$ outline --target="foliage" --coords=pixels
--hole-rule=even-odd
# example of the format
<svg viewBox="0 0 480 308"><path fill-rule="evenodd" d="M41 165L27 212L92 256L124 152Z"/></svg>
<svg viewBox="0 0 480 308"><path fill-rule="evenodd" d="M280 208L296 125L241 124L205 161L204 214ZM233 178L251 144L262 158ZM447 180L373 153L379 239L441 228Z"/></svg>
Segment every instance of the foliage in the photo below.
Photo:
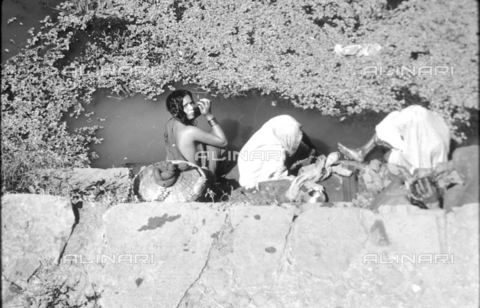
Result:
<svg viewBox="0 0 480 308"><path fill-rule="evenodd" d="M56 169L46 169L38 170L37 168L36 172L31 172L29 176L29 182L28 191L31 193L46 194L56 196L66 196L75 204L79 202L93 202L111 205L122 203L133 203L138 202L131 192L133 178L131 170L128 176L128 180L122 179L122 175L115 175L107 181L104 179L97 181L91 180L83 182L68 177L75 173L75 170L65 169L66 170Z"/></svg>
<svg viewBox="0 0 480 308"><path fill-rule="evenodd" d="M478 111L478 46L477 7L475 1L417 0L402 1L395 8L383 0L354 1L350 0L247 1L177 0L101 0L84 0L63 2L58 8L60 12L56 24L46 17L44 31L32 36L29 47L5 65L2 81L2 144L6 169L2 169L3 191L25 186L25 173L34 168L84 166L96 155L88 152L88 143L101 141L94 134L98 127L89 128L70 134L61 118L66 111L78 117L83 111L81 104L90 102L96 89L105 87L122 96L140 93L151 99L162 93L167 85L179 81L196 84L208 91L228 95L240 95L246 91L257 90L278 95L299 107L320 109L324 115L357 114L368 110L388 112L410 104L412 98L430 103L430 108L442 114L458 138L464 137L458 127L469 122L469 110ZM335 45L365 44L378 43L383 47L378 55L366 57L341 57L332 52ZM421 67L448 67L454 69L445 75L391 73L402 66L410 70ZM366 74L366 69L376 66L389 74ZM80 55L72 51L73 46L81 49Z"/></svg>
<svg viewBox="0 0 480 308"><path fill-rule="evenodd" d="M87 275L84 269L74 265L66 265L62 263L58 266L52 260L43 260L39 268L26 284L19 288L24 302L24 307L33 307L37 308L56 307L73 308L88 307L92 308L99 307L97 300L100 297L91 286ZM86 293L93 293L91 297L85 295Z"/></svg>

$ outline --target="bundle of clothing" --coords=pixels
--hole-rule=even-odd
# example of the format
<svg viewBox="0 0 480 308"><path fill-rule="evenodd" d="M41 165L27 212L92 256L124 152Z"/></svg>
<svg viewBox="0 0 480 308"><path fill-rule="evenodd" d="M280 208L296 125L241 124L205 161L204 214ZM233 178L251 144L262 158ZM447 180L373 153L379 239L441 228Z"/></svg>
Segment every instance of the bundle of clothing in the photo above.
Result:
<svg viewBox="0 0 480 308"><path fill-rule="evenodd" d="M175 184L178 178L179 172L180 171L177 165L173 164L169 161L163 161L154 165L153 173L154 179L156 184L162 187L169 187Z"/></svg>
<svg viewBox="0 0 480 308"><path fill-rule="evenodd" d="M342 167L340 164L340 160L341 156L339 152L332 152L328 156L322 155L318 156L315 163L307 166L302 167L299 171L298 176L293 179L290 186L285 195L290 201L313 200L308 202L322 202L326 201L325 188L318 183L329 178L334 173L340 176L348 177L352 175L352 171ZM307 192L302 192L302 187L304 187ZM315 197L313 199L308 197Z"/></svg>

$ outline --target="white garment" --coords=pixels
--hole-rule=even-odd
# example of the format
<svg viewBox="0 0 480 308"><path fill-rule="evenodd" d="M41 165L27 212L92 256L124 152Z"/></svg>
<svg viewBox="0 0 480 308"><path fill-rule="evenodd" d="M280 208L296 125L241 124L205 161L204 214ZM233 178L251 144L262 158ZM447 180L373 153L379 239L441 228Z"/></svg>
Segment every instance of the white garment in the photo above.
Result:
<svg viewBox="0 0 480 308"><path fill-rule="evenodd" d="M286 171L285 160L287 155L293 155L297 149L302 137L301 124L297 122L294 118L288 115L281 115L271 119L262 126L249 140L242 149L238 157L239 181L240 185L247 188L251 188L256 187L259 182L273 180L277 180L286 177L288 172Z"/></svg>
<svg viewBox="0 0 480 308"><path fill-rule="evenodd" d="M385 119L376 126L376 134L382 140L390 144L393 148L388 162L394 164L403 166L407 168L412 172L416 168L433 168L439 163L446 162L449 151L450 139L450 132L448 126L443 118L436 113L418 105L412 105L402 110L390 113ZM405 159L411 166L405 164Z"/></svg>

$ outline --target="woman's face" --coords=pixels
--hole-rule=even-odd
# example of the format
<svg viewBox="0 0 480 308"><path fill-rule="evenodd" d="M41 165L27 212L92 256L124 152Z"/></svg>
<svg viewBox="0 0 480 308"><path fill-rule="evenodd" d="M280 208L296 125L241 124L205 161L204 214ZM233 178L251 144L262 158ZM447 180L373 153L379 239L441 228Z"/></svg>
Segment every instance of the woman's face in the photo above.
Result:
<svg viewBox="0 0 480 308"><path fill-rule="evenodd" d="M183 99L183 110L187 116L188 120L193 120L195 117L194 109L195 105L194 101L191 99L189 95L186 95Z"/></svg>

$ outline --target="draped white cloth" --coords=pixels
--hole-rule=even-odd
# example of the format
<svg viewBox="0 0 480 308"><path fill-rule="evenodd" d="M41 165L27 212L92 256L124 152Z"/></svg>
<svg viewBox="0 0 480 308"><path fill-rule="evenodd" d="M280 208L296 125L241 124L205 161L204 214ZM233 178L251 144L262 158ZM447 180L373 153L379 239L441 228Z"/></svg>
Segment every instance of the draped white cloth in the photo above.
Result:
<svg viewBox="0 0 480 308"><path fill-rule="evenodd" d="M393 148L388 162L394 164L404 166L412 172L416 168L433 168L439 163L446 162L450 144L450 132L448 126L443 118L436 113L418 105L412 105L402 110L390 113L385 119L376 126L376 134L382 140L390 144Z"/></svg>
<svg viewBox="0 0 480 308"><path fill-rule="evenodd" d="M239 182L241 186L248 188L256 187L259 182L265 181L282 179L287 176L287 171L285 165L285 160L287 155L293 155L296 151L302 138L301 124L297 122L294 118L288 115L280 115L269 120L252 136L242 149L237 157L239 173Z"/></svg>

